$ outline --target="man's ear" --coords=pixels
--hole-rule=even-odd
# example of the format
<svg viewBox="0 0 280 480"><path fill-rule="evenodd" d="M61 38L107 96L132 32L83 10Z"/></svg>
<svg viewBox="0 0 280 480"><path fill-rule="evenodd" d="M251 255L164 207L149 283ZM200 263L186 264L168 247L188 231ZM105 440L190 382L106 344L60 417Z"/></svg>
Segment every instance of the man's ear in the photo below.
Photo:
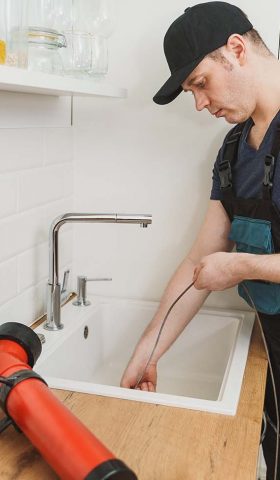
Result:
<svg viewBox="0 0 280 480"><path fill-rule="evenodd" d="M246 58L247 48L246 50L246 45L242 36L238 34L232 34L228 39L227 43L225 46L228 52L232 55L234 55L235 59L238 61L241 66L244 65Z"/></svg>

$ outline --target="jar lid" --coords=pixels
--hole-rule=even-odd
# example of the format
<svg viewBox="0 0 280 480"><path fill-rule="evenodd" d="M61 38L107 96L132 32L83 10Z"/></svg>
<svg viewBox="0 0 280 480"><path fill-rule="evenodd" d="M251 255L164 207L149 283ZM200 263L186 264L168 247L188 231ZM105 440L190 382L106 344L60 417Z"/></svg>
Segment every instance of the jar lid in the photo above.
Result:
<svg viewBox="0 0 280 480"><path fill-rule="evenodd" d="M28 39L28 43L42 45L50 46L54 46L59 48L67 46L66 36L53 29L45 29L38 27L30 26L27 33Z"/></svg>

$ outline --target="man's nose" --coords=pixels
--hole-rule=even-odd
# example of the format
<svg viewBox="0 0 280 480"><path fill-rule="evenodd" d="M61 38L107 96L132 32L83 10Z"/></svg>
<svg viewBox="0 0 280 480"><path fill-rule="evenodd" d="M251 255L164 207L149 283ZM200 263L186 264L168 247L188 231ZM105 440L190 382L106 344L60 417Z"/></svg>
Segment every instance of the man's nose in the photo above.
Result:
<svg viewBox="0 0 280 480"><path fill-rule="evenodd" d="M201 111L202 110L210 104L210 102L207 96L203 93L196 93L195 96L195 102L197 111Z"/></svg>

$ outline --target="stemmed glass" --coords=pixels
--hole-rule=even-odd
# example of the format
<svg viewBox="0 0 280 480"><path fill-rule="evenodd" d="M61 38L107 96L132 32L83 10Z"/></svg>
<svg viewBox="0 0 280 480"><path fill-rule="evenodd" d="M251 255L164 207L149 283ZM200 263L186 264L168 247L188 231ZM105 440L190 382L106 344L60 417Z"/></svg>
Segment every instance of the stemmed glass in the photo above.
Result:
<svg viewBox="0 0 280 480"><path fill-rule="evenodd" d="M72 71L68 72L74 76L83 77L90 75L105 75L108 70L108 47L107 40L114 28L114 9L116 0L73 0L73 29L71 34L67 38L71 53Z"/></svg>
<svg viewBox="0 0 280 480"><path fill-rule="evenodd" d="M96 5L95 8L95 15L90 16L91 22L90 28L92 43L92 67L89 73L94 76L105 76L108 72L108 64L109 60L108 47L108 39L111 35L115 26L115 15L116 17L115 6L116 2L113 0L95 0Z"/></svg>

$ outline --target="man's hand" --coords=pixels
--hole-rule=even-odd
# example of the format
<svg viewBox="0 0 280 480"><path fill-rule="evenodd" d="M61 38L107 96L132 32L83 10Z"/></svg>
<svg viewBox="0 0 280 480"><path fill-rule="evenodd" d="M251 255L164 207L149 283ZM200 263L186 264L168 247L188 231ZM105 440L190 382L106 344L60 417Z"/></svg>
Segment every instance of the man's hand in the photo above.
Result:
<svg viewBox="0 0 280 480"><path fill-rule="evenodd" d="M130 388L135 388L135 386L138 378L141 377L145 367L144 364L135 362L135 360L129 361L129 363L122 377L120 385L121 387ZM156 391L157 377L157 364L151 363L148 367L143 378L142 378L141 382L137 388L139 390L155 392Z"/></svg>
<svg viewBox="0 0 280 480"><path fill-rule="evenodd" d="M204 289L211 291L222 290L232 287L239 283L246 278L244 265L245 266L247 254L237 253L216 252L202 258L199 264L195 268L193 278L195 288L199 290Z"/></svg>

